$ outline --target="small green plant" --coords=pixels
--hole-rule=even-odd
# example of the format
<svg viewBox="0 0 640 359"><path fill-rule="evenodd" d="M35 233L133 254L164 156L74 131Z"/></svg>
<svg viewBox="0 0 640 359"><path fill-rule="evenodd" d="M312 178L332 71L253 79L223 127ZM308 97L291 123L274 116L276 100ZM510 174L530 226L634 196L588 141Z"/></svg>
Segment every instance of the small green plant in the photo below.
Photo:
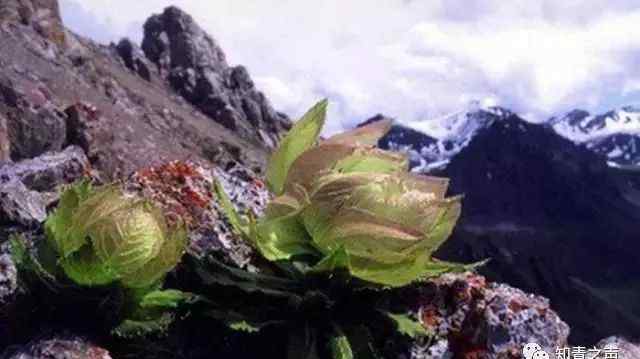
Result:
<svg viewBox="0 0 640 359"><path fill-rule="evenodd" d="M215 191L234 230L272 264L265 273L258 274L230 268L213 259L198 271L206 284L234 288L253 297L242 300L239 293L227 302L219 293L208 296L218 307L208 313L237 329L255 331L265 326L282 325L290 330L291 358L315 358L318 353L330 353L335 358L359 358L376 357L371 332L381 323L394 324L401 334L413 336L425 335L424 328L406 315L392 313L387 296L392 290L448 272L466 270L473 267L434 259L431 255L449 236L460 214L460 197L445 198L448 180L409 174L406 156L374 148L377 142L390 128L390 121L380 121L322 141L318 140L326 116L327 100L317 104L295 124L272 156L266 174L268 187L274 196L261 218L237 213L219 183L215 185ZM322 337L328 346L319 345ZM251 301L261 303L253 307Z"/></svg>
<svg viewBox="0 0 640 359"><path fill-rule="evenodd" d="M17 237L12 238L13 255L24 271L35 273L39 279L46 281L50 287L60 292L73 288L112 288L122 291L121 316L123 320L116 332L123 335L140 334L155 330L169 322L169 316L164 309L170 309L189 299L189 295L173 290L162 290L164 276L177 265L185 250L187 235L184 225L168 226L161 211L149 202L140 198L124 194L118 186L112 185L95 188L88 182L83 181L71 186L63 192L56 210L47 217L45 224L46 242L42 243L35 253L27 248L24 241Z"/></svg>

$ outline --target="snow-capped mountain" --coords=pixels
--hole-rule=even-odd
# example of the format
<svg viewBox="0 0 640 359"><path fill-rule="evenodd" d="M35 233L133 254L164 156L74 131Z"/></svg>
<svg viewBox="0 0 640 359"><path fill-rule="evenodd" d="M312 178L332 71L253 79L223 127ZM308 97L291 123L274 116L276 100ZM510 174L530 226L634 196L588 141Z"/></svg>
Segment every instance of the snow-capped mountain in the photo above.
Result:
<svg viewBox="0 0 640 359"><path fill-rule="evenodd" d="M597 115L592 115L588 112L581 110L574 110L561 117L553 117L548 124L559 134L578 144L582 144L589 149L602 156L613 166L640 165L640 108L629 106Z"/></svg>
<svg viewBox="0 0 640 359"><path fill-rule="evenodd" d="M475 106L468 110L458 112L432 120L421 122L414 122L406 124L395 124L387 135L380 140L379 147L407 153L410 157L412 172L425 172L445 166L451 158L462 150L471 140L480 129L485 128L495 121L506 118L512 114L509 110L498 107L480 108ZM360 124L363 125L387 118L383 115L379 114Z"/></svg>
<svg viewBox="0 0 640 359"><path fill-rule="evenodd" d="M514 116L519 118L512 125L524 128L527 121L519 117L512 111L499 107L479 107L473 104L470 108L442 117L421 122L396 123L388 134L380 140L379 147L407 153L410 157L412 172L426 172L445 167L453 157L466 147L481 129L489 127L494 121L499 121ZM552 118L545 124L556 133L577 145L582 146L597 154L603 160L613 167L640 169L640 108L628 106L595 116L584 110L574 110L562 116ZM362 123L368 123L386 118L379 114Z"/></svg>

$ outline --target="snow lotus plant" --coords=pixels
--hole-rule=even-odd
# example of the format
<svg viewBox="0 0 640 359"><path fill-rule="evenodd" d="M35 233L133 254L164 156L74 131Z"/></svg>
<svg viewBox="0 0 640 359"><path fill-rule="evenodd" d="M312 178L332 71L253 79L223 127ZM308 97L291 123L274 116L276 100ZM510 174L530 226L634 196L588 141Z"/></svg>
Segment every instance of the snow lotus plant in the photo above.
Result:
<svg viewBox="0 0 640 359"><path fill-rule="evenodd" d="M347 270L352 276L371 283L392 287L401 287L412 282L463 268L460 264L442 262L432 258L432 254L449 236L460 214L460 197L445 198L448 180L408 173L408 160L405 155L384 151L374 147L391 126L390 121L381 121L317 142L324 122L327 103L323 101L315 106L292 128L272 157L267 172L267 185L275 197L269 204L263 217L255 220L250 216L246 221L236 213L220 187L217 191L236 230L245 238L269 261L280 261L308 257L313 271L330 271L340 268Z"/></svg>
<svg viewBox="0 0 640 359"><path fill-rule="evenodd" d="M263 306L259 311L249 312L246 306L224 311L214 311L216 317L239 329L254 330L270 324L289 323L295 348L289 352L291 357L310 358L322 349L316 349L320 336L329 344L325 350L336 358L375 357L368 330L378 319L392 323L404 334L416 335L425 334L421 326L405 315L395 314L381 303L387 292L448 272L466 270L469 266L437 260L432 257L433 252L448 238L460 214L460 197L445 197L448 180L408 173L408 160L405 155L381 150L375 147L378 141L391 127L390 121L381 121L323 140L318 139L325 120L327 101L322 101L309 110L292 128L271 157L266 174L267 185L273 196L262 217L238 214L220 185L216 183L215 190L231 224L237 233L246 240L274 266L267 273L255 274L233 269L213 260L213 268L199 270L207 284L237 287L248 294L269 296L263 302L276 303L279 298L288 298L283 305L270 311Z"/></svg>
<svg viewBox="0 0 640 359"><path fill-rule="evenodd" d="M95 188L88 182L81 182L71 186L62 193L58 206L47 218L45 224L46 241L43 252L54 258L53 265L44 265L46 256L30 257L23 243L17 238L13 239L14 256L19 258L18 262L47 279L60 291L66 286L79 288L117 288L124 293L123 315L126 319L118 329L122 334L131 329L140 332L157 325L159 321L168 321L164 311L158 309L175 307L182 301L187 299L189 295L176 291L161 291L164 276L175 267L183 255L187 237L186 228L181 225L169 226L160 210L148 201L131 195L125 195L117 185L111 185Z"/></svg>

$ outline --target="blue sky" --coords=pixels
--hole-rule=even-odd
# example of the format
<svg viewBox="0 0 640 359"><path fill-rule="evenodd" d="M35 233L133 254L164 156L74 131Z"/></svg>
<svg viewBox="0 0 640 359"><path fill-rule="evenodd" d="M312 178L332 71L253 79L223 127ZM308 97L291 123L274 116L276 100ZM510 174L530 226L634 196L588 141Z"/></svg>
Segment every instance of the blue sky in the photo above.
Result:
<svg viewBox="0 0 640 359"><path fill-rule="evenodd" d="M277 109L296 117L316 100L328 96L331 101L329 132L349 127L377 113L384 113L408 124L424 121L463 109L471 102L509 107L536 122L581 107L596 112L628 104L639 104L640 93L640 2L632 0L553 1L493 0L277 0L136 0L60 0L64 22L74 31L104 43L126 36L139 41L142 35L142 25L147 17L169 5L176 5L188 12L219 42L231 64L243 64L247 66L258 87L266 93Z"/></svg>

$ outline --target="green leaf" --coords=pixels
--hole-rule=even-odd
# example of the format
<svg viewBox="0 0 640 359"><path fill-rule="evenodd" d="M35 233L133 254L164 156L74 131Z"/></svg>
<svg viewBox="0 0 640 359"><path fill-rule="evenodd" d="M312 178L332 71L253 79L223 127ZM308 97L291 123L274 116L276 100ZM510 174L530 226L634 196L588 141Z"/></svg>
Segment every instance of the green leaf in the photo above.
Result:
<svg viewBox="0 0 640 359"><path fill-rule="evenodd" d="M314 273L333 272L337 270L349 270L350 266L350 260L349 255L345 249L343 245L338 248L325 257L314 266L311 268L310 272Z"/></svg>
<svg viewBox="0 0 640 359"><path fill-rule="evenodd" d="M27 247L25 238L21 235L17 234L12 234L9 238L9 253L20 274L20 275L25 274L29 276L33 276L47 286L51 290L56 291L61 286L55 276L55 272L51 271L41 263L38 257L33 254L31 250Z"/></svg>
<svg viewBox="0 0 640 359"><path fill-rule="evenodd" d="M302 118L297 121L281 142L280 145L272 155L270 159L266 173L267 184L271 192L277 195L283 194L284 189L284 185L290 168L292 164L301 154L315 145L325 121L328 101L325 99L313 106Z"/></svg>
<svg viewBox="0 0 640 359"><path fill-rule="evenodd" d="M228 325L231 329L248 333L253 333L257 332L261 330L261 327L255 326L251 324L246 321L237 321L239 322L228 323Z"/></svg>
<svg viewBox="0 0 640 359"><path fill-rule="evenodd" d="M139 304L141 308L164 308L173 309L177 308L182 304L191 301L196 297L193 294L173 289L166 290L158 290L145 294Z"/></svg>
<svg viewBox="0 0 640 359"><path fill-rule="evenodd" d="M353 173L357 172L368 173L398 173L407 171L409 162L406 155L382 150L375 148L358 148L353 154L337 162L334 167L334 170L344 173Z"/></svg>
<svg viewBox="0 0 640 359"><path fill-rule="evenodd" d="M122 281L125 286L132 288L142 288L150 286L154 283L161 281L163 277L179 263L185 251L188 239L187 227L183 224L179 224L169 232L158 253L151 260L146 263L144 267L135 272L123 276Z"/></svg>
<svg viewBox="0 0 640 359"><path fill-rule="evenodd" d="M401 334L411 337L413 339L428 336L429 334L422 324L412 318L407 314L396 314L385 312L386 315L395 323L397 331Z"/></svg>
<svg viewBox="0 0 640 359"><path fill-rule="evenodd" d="M297 293L301 288L298 282L278 277L257 273L252 273L241 269L230 267L215 259L210 257L206 267L202 261L196 261L195 266L196 272L206 285L218 285L238 288L243 291L249 293L261 293L267 295L278 297L293 298L297 297Z"/></svg>
<svg viewBox="0 0 640 359"><path fill-rule="evenodd" d="M95 254L91 246L86 245L66 258L60 260L59 264L63 269L66 275L77 284L85 286L100 286L109 284L118 279L118 275L110 268L103 263Z"/></svg>
<svg viewBox="0 0 640 359"><path fill-rule="evenodd" d="M9 252L13 261L17 268L20 268L25 266L29 260L29 254L23 238L20 235L14 234L9 237Z"/></svg>
<svg viewBox="0 0 640 359"><path fill-rule="evenodd" d="M254 313L250 314L246 313L242 313L226 308L222 308L218 309L211 309L206 311L205 315L209 316L226 324L230 329L250 333L255 333L270 325L276 325L284 323L278 320L261 320L254 318L257 317Z"/></svg>
<svg viewBox="0 0 640 359"><path fill-rule="evenodd" d="M248 235L248 229L243 220L238 213L235 208L235 207L229 198L222 185L217 179L214 179L213 188L220 205L229 222L238 235L242 236L254 242L256 240Z"/></svg>
<svg viewBox="0 0 640 359"><path fill-rule="evenodd" d="M175 319L173 315L169 313L163 313L156 318L145 320L133 320L129 319L125 320L112 330L112 334L119 337L127 339L146 337L152 335L162 335L166 333Z"/></svg>
<svg viewBox="0 0 640 359"><path fill-rule="evenodd" d="M273 218L263 217L263 219L257 223L258 243L257 241L258 248L263 256L270 261L287 260L296 255L315 254L315 250L311 246L311 240L303 225L298 218L298 212L294 212L284 216Z"/></svg>
<svg viewBox="0 0 640 359"><path fill-rule="evenodd" d="M121 277L136 273L142 270L148 270L150 262L159 258L163 246L167 244L167 229L164 217L161 211L149 203L125 197L120 193L114 193L119 199L103 199L107 201L113 201L113 206L119 208L112 213L99 213L103 216L87 229L93 245L93 250L102 263L116 271ZM85 208L84 204L79 208L80 212ZM164 274L163 270L160 275Z"/></svg>
<svg viewBox="0 0 640 359"><path fill-rule="evenodd" d="M334 325L334 332L329 340L329 348L333 359L353 359L354 357L349 341L347 337L340 328Z"/></svg>
<svg viewBox="0 0 640 359"><path fill-rule="evenodd" d="M425 280L430 278L437 277L443 274L448 273L463 273L468 271L472 271L479 267L483 266L491 260L486 258L485 260L469 264L455 263L438 260L432 257L425 266L425 272L421 279Z"/></svg>
<svg viewBox="0 0 640 359"><path fill-rule="evenodd" d="M74 225L73 217L76 210L83 201L89 196L92 191L92 187L89 181L81 181L64 190L61 196L56 210L47 217L44 225L47 239L61 256L65 257L79 249L86 243L86 232L78 231Z"/></svg>

